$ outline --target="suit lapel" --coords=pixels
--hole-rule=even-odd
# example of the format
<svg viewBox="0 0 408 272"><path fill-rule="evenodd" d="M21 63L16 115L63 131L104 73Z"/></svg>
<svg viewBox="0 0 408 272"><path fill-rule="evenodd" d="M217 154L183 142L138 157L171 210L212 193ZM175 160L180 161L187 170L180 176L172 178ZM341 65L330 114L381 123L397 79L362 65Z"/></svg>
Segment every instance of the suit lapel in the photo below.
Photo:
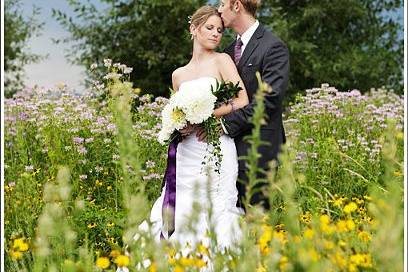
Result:
<svg viewBox="0 0 408 272"><path fill-rule="evenodd" d="M238 64L238 67L241 68L245 65L249 58L252 54L259 44L259 39L262 38L262 37L264 33L264 29L262 25L260 24L252 36L248 43Z"/></svg>

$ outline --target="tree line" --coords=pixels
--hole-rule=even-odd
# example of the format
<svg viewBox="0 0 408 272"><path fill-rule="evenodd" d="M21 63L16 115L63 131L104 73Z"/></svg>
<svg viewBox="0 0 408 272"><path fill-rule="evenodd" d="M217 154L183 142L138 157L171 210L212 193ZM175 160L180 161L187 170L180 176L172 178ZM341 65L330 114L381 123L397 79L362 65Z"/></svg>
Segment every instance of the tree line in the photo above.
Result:
<svg viewBox="0 0 408 272"><path fill-rule="evenodd" d="M358 89L363 92L383 86L403 94L403 38L400 34L403 26L389 18L389 14L403 8L403 2L398 0L272 0L263 0L258 19L269 28L287 44L289 49L291 67L288 94L289 98L306 89L319 86L323 83L328 83L341 90ZM99 0L104 4L102 9L93 3L76 0L67 0L74 12L73 17L60 10L53 10L53 16L71 35L55 42L72 44L66 55L71 62L88 67L95 62L102 63L104 58L111 58L134 68L130 79L146 93L168 96L172 71L178 67L186 64L191 55L191 42L188 34L188 17L199 7L213 1L191 0L172 1L168 0ZM234 34L227 29L224 36L220 50L234 39ZM13 39L11 33L5 38ZM10 57L5 49L6 59ZM90 79L96 75L89 74Z"/></svg>

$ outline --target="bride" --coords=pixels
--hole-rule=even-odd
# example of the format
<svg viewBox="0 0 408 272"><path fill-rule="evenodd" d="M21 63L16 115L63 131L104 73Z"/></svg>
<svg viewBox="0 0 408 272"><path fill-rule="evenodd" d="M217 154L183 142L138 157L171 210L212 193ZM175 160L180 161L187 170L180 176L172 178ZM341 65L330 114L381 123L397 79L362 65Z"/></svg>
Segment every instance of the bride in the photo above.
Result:
<svg viewBox="0 0 408 272"><path fill-rule="evenodd" d="M227 135L220 136L222 158L220 173L214 173L214 166L207 171L203 171L202 162L208 151L207 144L198 141L195 131L196 127L190 125L180 131L184 138L174 147L175 159L175 185L170 185L167 170L165 177L165 185L161 195L155 203L151 211L151 230L157 240L165 239L176 242L183 246L187 244L192 245L209 241L208 234L212 229L219 249L230 248L240 241L241 234L239 223L241 212L236 206L238 194L236 187L238 171L238 160L234 140ZM203 6L196 11L191 18L190 27L191 38L193 42L193 52L192 57L188 64L175 70L172 75L173 90L180 90L184 88L192 92L207 87L215 86L217 81L228 81L239 84L242 89L236 98L214 110L214 116L220 117L248 104L248 97L244 86L234 63L228 54L214 52L221 40L224 28L220 15L214 7L208 6ZM167 204L170 186L175 186L175 199L172 209L165 209ZM170 144L168 161L172 147ZM211 213L208 212L211 207Z"/></svg>

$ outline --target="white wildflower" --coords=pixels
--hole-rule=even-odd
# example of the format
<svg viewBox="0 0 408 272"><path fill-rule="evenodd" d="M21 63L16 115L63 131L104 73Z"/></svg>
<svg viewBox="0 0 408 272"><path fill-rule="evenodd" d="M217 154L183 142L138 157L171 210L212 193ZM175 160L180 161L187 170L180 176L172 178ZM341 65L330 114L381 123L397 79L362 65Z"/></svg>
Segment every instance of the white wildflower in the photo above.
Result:
<svg viewBox="0 0 408 272"><path fill-rule="evenodd" d="M107 67L111 67L112 63L112 60L110 59L104 59L104 66Z"/></svg>

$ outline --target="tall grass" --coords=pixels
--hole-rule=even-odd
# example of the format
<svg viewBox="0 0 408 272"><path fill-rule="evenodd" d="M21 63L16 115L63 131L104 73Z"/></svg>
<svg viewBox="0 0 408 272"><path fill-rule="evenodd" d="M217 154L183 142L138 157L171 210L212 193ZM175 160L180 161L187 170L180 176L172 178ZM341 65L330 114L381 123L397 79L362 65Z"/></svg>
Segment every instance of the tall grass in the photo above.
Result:
<svg viewBox="0 0 408 272"><path fill-rule="evenodd" d="M139 97L135 88L125 82L113 80L106 85L111 94L109 100L101 102L91 96L78 97L71 95L65 87L59 90L59 96L37 90L35 96L24 93L6 101L5 136L5 217L6 271L83 271L127 269L134 271L198 271L207 265L218 271L401 271L403 260L403 121L402 98L384 90L373 90L368 96L356 92L342 93L326 85L309 91L291 106L286 117L285 126L289 136L280 159L282 163L277 173L267 173L270 200L274 204L267 213L258 207L250 207L246 216L242 218L243 241L236 251L219 252L206 243L186 251L177 246L165 243L156 244L151 236L138 228L139 224L148 217L150 206L160 193L162 175L164 171L166 152L155 140L159 125L159 112L167 100L162 98ZM247 158L252 170L252 184L256 183L256 151ZM262 103L258 103L259 118L254 118L254 128L259 127L262 121ZM251 139L255 143L260 144L256 129ZM257 95L262 98L262 88Z"/></svg>

